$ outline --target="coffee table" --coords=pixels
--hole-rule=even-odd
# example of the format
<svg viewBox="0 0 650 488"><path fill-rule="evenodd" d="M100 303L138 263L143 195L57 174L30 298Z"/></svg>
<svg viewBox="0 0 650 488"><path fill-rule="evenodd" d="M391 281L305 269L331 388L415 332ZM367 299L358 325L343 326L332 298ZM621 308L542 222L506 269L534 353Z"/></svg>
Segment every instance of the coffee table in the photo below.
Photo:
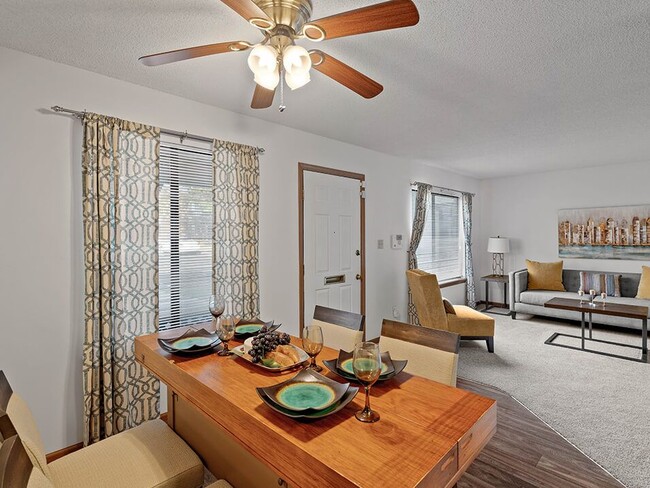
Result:
<svg viewBox="0 0 650 488"><path fill-rule="evenodd" d="M555 333L546 340L545 344L578 350L638 362L648 363L647 337L648 307L611 303L602 304L598 301L595 305L575 299L559 298L553 298L544 304L544 307L581 312L581 336L561 333ZM642 320L642 343L641 347L593 338L592 319L592 314L597 314L631 318ZM642 350L641 359L588 349L585 346L585 341L595 342ZM581 347L553 343L556 338L561 336L581 339ZM588 314L589 338L585 337L585 314Z"/></svg>

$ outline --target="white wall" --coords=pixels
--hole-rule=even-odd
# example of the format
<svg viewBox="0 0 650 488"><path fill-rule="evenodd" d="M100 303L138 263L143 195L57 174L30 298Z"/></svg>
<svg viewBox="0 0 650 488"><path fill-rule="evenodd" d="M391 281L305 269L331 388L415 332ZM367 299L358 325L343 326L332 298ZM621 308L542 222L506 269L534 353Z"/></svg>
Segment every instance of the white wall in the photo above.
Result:
<svg viewBox="0 0 650 488"><path fill-rule="evenodd" d="M477 191L478 181L426 166L223 110L0 47L0 216L0 368L5 370L15 390L24 395L34 412L49 452L81 440L81 349L83 333L83 285L80 164L81 126L75 118L50 113L46 109L55 104L76 109L93 111L163 127L267 148L261 159L260 261L261 308L263 316L283 322L287 331L297 333L298 315L298 272L297 162L303 162L365 173L367 180L367 321L370 332L378 332L382 318L392 316L392 307L396 305L405 319L406 283L405 279L406 251L376 250L376 241L397 233L408 235L410 212L409 181L418 180L467 191Z"/></svg>
<svg viewBox="0 0 650 488"><path fill-rule="evenodd" d="M491 270L491 256L486 253L488 237L499 235L510 238L512 252L506 255L506 271L525 268L525 259L541 261L559 261L557 238L557 213L559 209L650 204L649 184L650 180L650 162L559 171L522 176L485 180L480 183L481 200L484 204L476 218L481 221L481 230L474 245L482 255L480 262L480 275L490 274ZM647 265L645 261L620 260L564 259L564 268L603 271L640 272L642 264ZM502 288L491 284L490 300L502 300ZM480 286L481 297L485 289Z"/></svg>

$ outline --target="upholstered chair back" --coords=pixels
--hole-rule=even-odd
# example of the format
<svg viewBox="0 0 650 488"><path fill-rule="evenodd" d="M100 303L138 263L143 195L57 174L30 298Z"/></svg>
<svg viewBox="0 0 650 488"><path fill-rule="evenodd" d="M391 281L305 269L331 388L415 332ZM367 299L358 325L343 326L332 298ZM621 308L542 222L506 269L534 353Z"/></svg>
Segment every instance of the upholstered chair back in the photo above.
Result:
<svg viewBox="0 0 650 488"><path fill-rule="evenodd" d="M19 437L25 450L35 466L39 468L48 479L50 476L49 469L47 465L45 452L43 443L35 421L29 408L22 398L13 391L3 371L0 371L0 417L4 413L10 421ZM0 429L7 425L0 420Z"/></svg>
<svg viewBox="0 0 650 488"><path fill-rule="evenodd" d="M422 326L442 330L448 330L447 318L440 289L436 275L428 273L418 269L414 269L406 271L407 278L413 301L417 311L419 321Z"/></svg>
<svg viewBox="0 0 650 488"><path fill-rule="evenodd" d="M406 372L452 386L456 385L460 336L456 333L416 326L409 324L384 319L379 345L382 352L389 351L392 358L409 360L405 370Z"/></svg>
<svg viewBox="0 0 650 488"><path fill-rule="evenodd" d="M314 313L314 318L311 325L318 325L322 328L324 345L334 349L342 349L346 351L352 351L357 343L363 341L364 337L364 327L365 319L364 315L329 308L316 305Z"/></svg>

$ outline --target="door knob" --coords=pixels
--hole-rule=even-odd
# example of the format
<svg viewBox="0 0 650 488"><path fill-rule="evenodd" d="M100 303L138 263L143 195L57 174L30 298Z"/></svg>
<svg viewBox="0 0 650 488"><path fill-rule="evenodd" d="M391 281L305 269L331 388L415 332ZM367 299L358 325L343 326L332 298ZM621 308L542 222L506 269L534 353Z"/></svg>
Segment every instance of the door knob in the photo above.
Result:
<svg viewBox="0 0 650 488"><path fill-rule="evenodd" d="M360 256L361 252L360 254L360 250L356 250L355 253L356 256Z"/></svg>
<svg viewBox="0 0 650 488"><path fill-rule="evenodd" d="M356 278L357 280L361 280L362 278L363 277L359 274L356 274Z"/></svg>

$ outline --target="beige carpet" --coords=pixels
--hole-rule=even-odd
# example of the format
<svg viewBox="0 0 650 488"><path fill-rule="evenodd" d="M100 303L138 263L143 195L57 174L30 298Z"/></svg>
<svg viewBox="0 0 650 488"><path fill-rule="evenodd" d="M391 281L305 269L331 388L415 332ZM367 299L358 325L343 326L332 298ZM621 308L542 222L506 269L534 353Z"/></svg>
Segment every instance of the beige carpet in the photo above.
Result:
<svg viewBox="0 0 650 488"><path fill-rule="evenodd" d="M484 342L462 342L459 365L459 376L498 387L511 394L582 451L630 488L650 488L650 365L545 345L544 341L554 332L580 334L579 324L554 321L536 317L528 320L515 320L493 314L496 321L495 354L487 353ZM640 345L640 333L596 330L593 337ZM611 352L638 355L633 349L618 348Z"/></svg>

